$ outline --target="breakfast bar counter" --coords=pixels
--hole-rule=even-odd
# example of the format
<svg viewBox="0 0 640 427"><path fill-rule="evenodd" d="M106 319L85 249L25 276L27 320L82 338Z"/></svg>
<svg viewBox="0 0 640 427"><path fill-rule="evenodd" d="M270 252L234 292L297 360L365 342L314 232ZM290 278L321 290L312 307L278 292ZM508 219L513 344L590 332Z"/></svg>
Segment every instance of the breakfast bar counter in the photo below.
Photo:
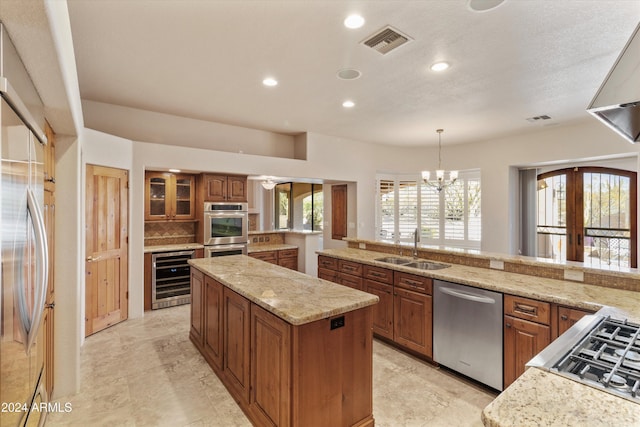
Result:
<svg viewBox="0 0 640 427"><path fill-rule="evenodd" d="M373 426L372 403L372 307L379 301L377 296L339 285L243 255L191 260L191 319L190 338L254 425L299 426Z"/></svg>

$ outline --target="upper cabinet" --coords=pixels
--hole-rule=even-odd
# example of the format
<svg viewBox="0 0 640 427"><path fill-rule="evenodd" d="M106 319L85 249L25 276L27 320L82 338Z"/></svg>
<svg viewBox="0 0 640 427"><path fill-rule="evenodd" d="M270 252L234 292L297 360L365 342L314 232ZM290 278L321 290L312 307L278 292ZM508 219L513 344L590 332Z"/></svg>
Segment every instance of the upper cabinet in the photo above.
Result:
<svg viewBox="0 0 640 427"><path fill-rule="evenodd" d="M247 191L247 176L231 175L203 174L204 198L204 202L248 202Z"/></svg>
<svg viewBox="0 0 640 427"><path fill-rule="evenodd" d="M162 172L146 172L145 177L145 220L195 220L195 176L186 174L177 174Z"/></svg>

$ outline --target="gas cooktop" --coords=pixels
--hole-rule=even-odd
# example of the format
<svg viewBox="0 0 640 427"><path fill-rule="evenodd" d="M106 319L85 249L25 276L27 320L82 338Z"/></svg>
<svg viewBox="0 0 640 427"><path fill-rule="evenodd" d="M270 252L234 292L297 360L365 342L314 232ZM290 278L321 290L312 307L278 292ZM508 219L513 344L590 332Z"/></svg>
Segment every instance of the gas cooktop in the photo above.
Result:
<svg viewBox="0 0 640 427"><path fill-rule="evenodd" d="M587 385L592 386L640 404L640 325L599 315L584 316L585 317L528 363L527 366L535 366L544 368Z"/></svg>

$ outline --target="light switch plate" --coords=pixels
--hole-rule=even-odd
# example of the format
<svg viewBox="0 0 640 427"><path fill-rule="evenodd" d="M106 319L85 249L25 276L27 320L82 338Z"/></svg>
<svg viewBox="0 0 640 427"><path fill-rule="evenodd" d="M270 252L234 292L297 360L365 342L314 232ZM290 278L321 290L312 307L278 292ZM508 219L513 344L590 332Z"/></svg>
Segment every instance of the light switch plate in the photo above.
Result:
<svg viewBox="0 0 640 427"><path fill-rule="evenodd" d="M500 260L490 260L490 268L494 269L503 270L504 270L504 262Z"/></svg>
<svg viewBox="0 0 640 427"><path fill-rule="evenodd" d="M584 271L564 269L564 279L567 280L582 282L584 281Z"/></svg>

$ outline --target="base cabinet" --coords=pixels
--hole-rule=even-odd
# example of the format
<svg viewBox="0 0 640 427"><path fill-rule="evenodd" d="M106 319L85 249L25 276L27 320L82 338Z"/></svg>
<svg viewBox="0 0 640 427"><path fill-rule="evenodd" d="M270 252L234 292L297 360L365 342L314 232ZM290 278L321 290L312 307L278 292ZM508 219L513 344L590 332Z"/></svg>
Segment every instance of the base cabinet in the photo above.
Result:
<svg viewBox="0 0 640 427"><path fill-rule="evenodd" d="M223 291L224 299L224 351L223 355L224 373L227 386L234 389L234 395L246 404L249 402L250 380L250 303L247 299L225 287Z"/></svg>
<svg viewBox="0 0 640 427"><path fill-rule="evenodd" d="M223 328L224 324L224 320L223 316L224 312L223 307L224 302L223 285L208 276L205 276L204 289L204 310L203 314L205 327L203 331L203 354L209 363L215 365L218 369L222 369L223 364L224 340L223 342L224 333Z"/></svg>
<svg viewBox="0 0 640 427"><path fill-rule="evenodd" d="M540 324L506 315L504 317L504 389L508 386L524 373L526 363L551 343L551 334L549 326Z"/></svg>
<svg viewBox="0 0 640 427"><path fill-rule="evenodd" d="M204 322L203 309L204 301L203 297L204 287L204 274L198 270L191 268L190 280L191 284L191 294L192 302L190 306L190 340L200 348L202 348L203 342L203 328Z"/></svg>
<svg viewBox="0 0 640 427"><path fill-rule="evenodd" d="M394 291L394 341L405 347L428 357L432 358L432 296L403 289L396 288Z"/></svg>

